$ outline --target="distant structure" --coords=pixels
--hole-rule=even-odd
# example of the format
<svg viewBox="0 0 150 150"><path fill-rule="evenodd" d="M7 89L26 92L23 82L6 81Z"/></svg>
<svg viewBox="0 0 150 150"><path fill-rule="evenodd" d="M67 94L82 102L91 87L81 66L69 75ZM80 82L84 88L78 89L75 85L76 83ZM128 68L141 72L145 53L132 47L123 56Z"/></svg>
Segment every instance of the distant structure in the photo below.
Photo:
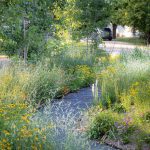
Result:
<svg viewBox="0 0 150 150"><path fill-rule="evenodd" d="M116 32L116 37L139 37L139 33L136 29L135 31L132 27L127 26L117 25ZM113 33L113 28L111 23L110 25L107 26L112 30Z"/></svg>
<svg viewBox="0 0 150 150"><path fill-rule="evenodd" d="M126 26L124 26L118 25L116 31L117 37L138 37L139 36L139 32L135 30L133 30L133 28Z"/></svg>

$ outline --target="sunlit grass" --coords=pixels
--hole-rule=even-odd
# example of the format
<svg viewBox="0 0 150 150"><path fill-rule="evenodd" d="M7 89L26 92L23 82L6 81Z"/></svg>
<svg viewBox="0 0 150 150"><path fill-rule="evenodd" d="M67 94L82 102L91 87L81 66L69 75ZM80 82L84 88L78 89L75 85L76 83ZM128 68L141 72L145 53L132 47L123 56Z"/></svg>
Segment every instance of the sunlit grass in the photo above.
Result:
<svg viewBox="0 0 150 150"><path fill-rule="evenodd" d="M136 49L136 50L130 53L124 53L119 56L111 55L109 59L104 59L109 63L102 67L102 71L96 76L99 81L99 87L101 90L101 95L100 102L99 106L101 111L99 112L97 117L93 120L96 120L91 124L90 133L92 137L101 138L107 135L107 137L116 140L123 141L124 144L129 143L136 143L136 146L143 146L143 142L149 144L149 140L150 128L149 124L150 118L150 77L150 56L148 52L141 51ZM109 126L109 121L106 120L113 120L112 126ZM105 126L102 129L101 125ZM98 133L103 133L101 135Z"/></svg>

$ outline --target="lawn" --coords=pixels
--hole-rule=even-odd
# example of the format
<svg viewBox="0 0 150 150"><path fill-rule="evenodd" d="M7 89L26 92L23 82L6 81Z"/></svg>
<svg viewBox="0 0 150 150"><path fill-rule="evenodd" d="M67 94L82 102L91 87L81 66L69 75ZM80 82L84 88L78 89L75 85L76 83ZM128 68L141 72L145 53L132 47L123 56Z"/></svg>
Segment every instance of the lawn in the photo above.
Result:
<svg viewBox="0 0 150 150"><path fill-rule="evenodd" d="M128 37L117 37L119 38L115 39L115 41L126 42L132 44L141 46L139 45L143 46L146 46L146 41L144 39L136 37L126 38Z"/></svg>

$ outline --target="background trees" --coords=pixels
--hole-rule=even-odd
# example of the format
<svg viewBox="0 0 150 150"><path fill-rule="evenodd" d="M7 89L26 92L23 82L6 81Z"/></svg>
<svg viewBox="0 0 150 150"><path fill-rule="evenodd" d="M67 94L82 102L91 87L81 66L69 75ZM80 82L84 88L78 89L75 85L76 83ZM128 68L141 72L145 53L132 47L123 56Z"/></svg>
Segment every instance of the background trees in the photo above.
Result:
<svg viewBox="0 0 150 150"><path fill-rule="evenodd" d="M133 27L138 30L144 34L144 38L146 39L149 44L150 42L150 4L149 0L143 0L145 1L137 0L131 0L129 1L130 0L126 1L126 6L124 10L124 24L126 24Z"/></svg>
<svg viewBox="0 0 150 150"><path fill-rule="evenodd" d="M1 26L1 37L3 40L2 45L4 50L10 54L14 54L18 53L19 55L24 57L24 59L26 59L28 54L30 55L32 52L37 53L39 53L44 47L44 38L47 33L50 32L52 33L52 22L53 18L52 7L54 2L52 1L47 0L43 1L37 0L26 0L28 1L22 0L13 0L15 1L6 2L8 1L3 1L3 8L1 12L1 21L2 19Z"/></svg>
<svg viewBox="0 0 150 150"><path fill-rule="evenodd" d="M113 36L114 40L116 37L116 33L117 25L122 25L123 23L122 19L123 13L122 9L123 10L124 9L124 5L123 0L118 0L120 1L116 0L111 0L109 3L110 18L109 18L111 23L112 23Z"/></svg>
<svg viewBox="0 0 150 150"><path fill-rule="evenodd" d="M1 49L8 53L9 55L16 54L23 57L26 61L27 56L33 56L33 54L40 54L45 48L46 40L45 40L48 35L62 38L65 34L69 38L76 39L80 39L84 37L89 37L93 33L96 28L102 28L112 22L113 26L114 39L116 36L116 30L117 24L126 25L130 26L140 31L144 36L147 41L150 42L150 7L149 0L143 0L145 1L137 0L86 0L43 0L45 1L37 0L2 0L1 3L0 17L1 23L0 21L1 28L0 26ZM64 38L67 39L67 37Z"/></svg>
<svg viewBox="0 0 150 150"><path fill-rule="evenodd" d="M145 39L146 39L149 44L150 42L150 4L149 0L143 0L145 1L137 0L123 0L117 1L119 0L112 0L114 1L110 1L111 19L110 19L114 26L115 25L119 24L122 25L126 25L131 26L134 30L138 30L142 33L143 33ZM114 36L115 38L115 33Z"/></svg>

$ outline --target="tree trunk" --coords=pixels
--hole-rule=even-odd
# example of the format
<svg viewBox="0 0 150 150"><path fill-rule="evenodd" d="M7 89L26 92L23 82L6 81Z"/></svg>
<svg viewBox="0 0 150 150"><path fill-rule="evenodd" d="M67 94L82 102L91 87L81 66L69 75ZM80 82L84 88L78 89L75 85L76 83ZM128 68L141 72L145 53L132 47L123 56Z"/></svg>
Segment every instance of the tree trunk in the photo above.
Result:
<svg viewBox="0 0 150 150"><path fill-rule="evenodd" d="M27 63L27 47L25 43L26 37L26 22L24 21L26 21L24 17L23 22L23 29L24 39L24 43L23 54L24 62Z"/></svg>
<svg viewBox="0 0 150 150"><path fill-rule="evenodd" d="M116 34L117 24L113 24L113 39L116 39Z"/></svg>
<svg viewBox="0 0 150 150"><path fill-rule="evenodd" d="M28 48L26 47L24 47L24 61L25 65L27 62L27 58Z"/></svg>
<svg viewBox="0 0 150 150"><path fill-rule="evenodd" d="M89 37L87 35L86 44L87 42L86 52L86 56L88 56L89 44Z"/></svg>
<svg viewBox="0 0 150 150"><path fill-rule="evenodd" d="M147 45L149 45L150 43L150 31L147 35Z"/></svg>

